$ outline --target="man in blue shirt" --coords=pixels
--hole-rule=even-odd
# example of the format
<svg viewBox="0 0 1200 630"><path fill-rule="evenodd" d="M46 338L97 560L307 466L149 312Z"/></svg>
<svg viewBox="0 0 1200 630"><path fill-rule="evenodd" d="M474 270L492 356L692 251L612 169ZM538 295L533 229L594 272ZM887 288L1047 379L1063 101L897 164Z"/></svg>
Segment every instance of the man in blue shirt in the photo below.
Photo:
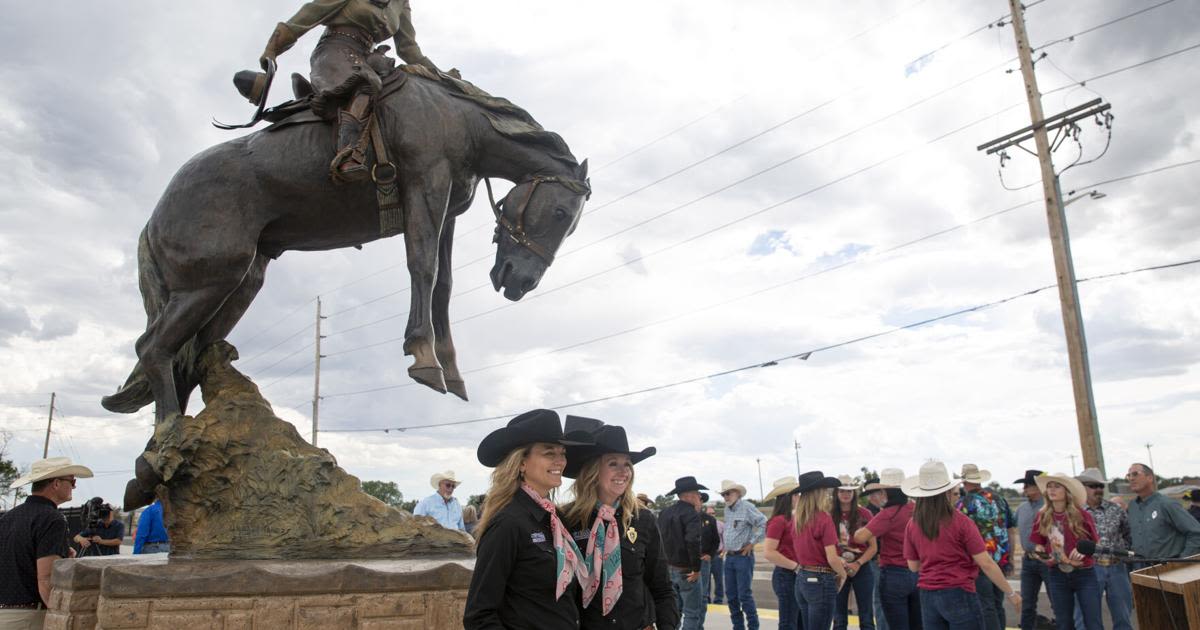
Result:
<svg viewBox="0 0 1200 630"><path fill-rule="evenodd" d="M730 480L723 480L720 493L726 504L724 513L726 558L725 563L725 578L726 596L734 630L759 630L759 619L751 588L755 564L754 545L764 540L767 518L758 508L747 501L742 500L746 493L745 487Z"/></svg>
<svg viewBox="0 0 1200 630"><path fill-rule="evenodd" d="M455 529L465 531L461 505L456 498L452 496L455 489L460 482L456 479L454 471L448 471L434 474L431 478L430 482L436 493L421 500L415 507L413 513L418 516L428 516L434 518L439 524L448 529Z"/></svg>
<svg viewBox="0 0 1200 630"><path fill-rule="evenodd" d="M163 522L163 510L161 502L157 500L142 512L137 522L133 554L167 553L170 551L169 538Z"/></svg>

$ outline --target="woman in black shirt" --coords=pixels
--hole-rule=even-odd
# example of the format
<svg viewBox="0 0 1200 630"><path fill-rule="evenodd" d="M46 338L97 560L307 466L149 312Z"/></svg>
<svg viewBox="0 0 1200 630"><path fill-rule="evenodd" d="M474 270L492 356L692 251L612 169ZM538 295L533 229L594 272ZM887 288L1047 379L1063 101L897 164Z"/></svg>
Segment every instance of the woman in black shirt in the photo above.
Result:
<svg viewBox="0 0 1200 630"><path fill-rule="evenodd" d="M655 454L654 446L637 452L630 451L624 428L586 418L567 416L566 429L570 435L577 430L589 431L596 444L591 446L568 447L565 477L577 479L571 488L576 501L563 507L564 521L584 555L585 565L590 572L589 583L582 590L582 628L640 629L655 626L660 630L671 630L677 627L680 618L655 517L650 511L641 508L632 490L635 464Z"/></svg>
<svg viewBox="0 0 1200 630"><path fill-rule="evenodd" d="M565 444L585 444L591 442L584 434L581 441L565 440L556 412L536 409L514 418L507 426L490 433L481 443L476 454L481 463L494 469L483 507L483 515L476 528L477 560L468 593L463 623L465 629L563 630L579 628L578 582L586 584L589 577L579 550L556 513L551 492L560 485L566 461Z"/></svg>

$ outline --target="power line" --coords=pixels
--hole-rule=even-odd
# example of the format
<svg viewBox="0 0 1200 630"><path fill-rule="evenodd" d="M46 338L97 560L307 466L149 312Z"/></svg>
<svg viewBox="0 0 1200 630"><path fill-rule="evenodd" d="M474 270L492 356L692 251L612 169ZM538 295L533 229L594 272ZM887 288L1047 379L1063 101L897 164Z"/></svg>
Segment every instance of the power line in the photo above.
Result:
<svg viewBox="0 0 1200 630"><path fill-rule="evenodd" d="M807 360L814 354L840 348L927 325L962 315L986 310L1048 290L1057 288L1057 284L1051 284L990 302L958 310L890 329L795 353L722 371L622 393L581 401L549 406L553 409L561 410L663 390L752 370L777 366L781 362L792 360ZM327 429L326 432L349 433L401 431L478 423L514 417L515 412L502 415L464 420L399 427L347 429ZM1079 279L1077 284L1145 272L1183 267L1200 263L1200 257L1183 261L1128 270Z"/></svg>
<svg viewBox="0 0 1200 630"><path fill-rule="evenodd" d="M247 343L256 339L270 330L281 324L284 321L304 308L309 304L315 301L316 297L313 298L305 302L271 324L248 337L244 343Z"/></svg>
<svg viewBox="0 0 1200 630"><path fill-rule="evenodd" d="M270 347L258 352L252 356L243 360L242 359L243 365L251 363L267 354L276 348L290 340L310 330L311 325L306 324L305 326L288 335L275 344Z"/></svg>

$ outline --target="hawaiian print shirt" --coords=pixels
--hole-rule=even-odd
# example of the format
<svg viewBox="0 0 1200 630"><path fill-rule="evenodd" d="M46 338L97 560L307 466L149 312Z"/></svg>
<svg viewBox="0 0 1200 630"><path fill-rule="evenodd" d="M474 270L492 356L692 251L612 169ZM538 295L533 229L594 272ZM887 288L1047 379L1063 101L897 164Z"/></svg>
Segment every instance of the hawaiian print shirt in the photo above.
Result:
<svg viewBox="0 0 1200 630"><path fill-rule="evenodd" d="M1125 552L1131 548L1131 532L1126 511L1111 501L1103 500L1098 507L1086 506L1087 511L1092 515L1100 538L1098 545L1111 548L1115 551Z"/></svg>
<svg viewBox="0 0 1200 630"><path fill-rule="evenodd" d="M966 494L958 501L956 508L971 519L976 524L985 543L985 548L997 564L1003 569L1007 571L1010 565L1011 544L1009 538L1009 528L1015 526L1015 521L1006 500L987 489Z"/></svg>

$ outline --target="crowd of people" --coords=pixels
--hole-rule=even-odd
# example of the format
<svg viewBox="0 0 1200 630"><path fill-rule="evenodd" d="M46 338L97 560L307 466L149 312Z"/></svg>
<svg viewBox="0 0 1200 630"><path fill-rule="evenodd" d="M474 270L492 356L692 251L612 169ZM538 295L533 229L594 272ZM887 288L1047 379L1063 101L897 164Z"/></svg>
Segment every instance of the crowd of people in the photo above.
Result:
<svg viewBox="0 0 1200 630"><path fill-rule="evenodd" d="M776 480L764 500L772 502L770 518L748 499L745 486L727 479L720 483L724 518L717 519L705 487L693 476L680 476L667 494L676 500L656 514L648 495L634 493L635 465L656 454L656 448L631 449L624 427L543 409L524 413L484 438L476 450L479 462L493 470L478 520L452 496L459 483L452 470L432 475L434 493L417 504L415 513L475 535L477 556L463 616L464 628L611 628L703 629L709 602L726 603L735 630L756 630L761 626L752 588L758 544L773 569L771 582L782 630L847 628L853 595L860 629L1005 629L1005 599L1020 611L1020 628L1034 629L1039 594L1044 584L1059 630L1099 630L1105 604L1113 629L1129 628L1133 606L1128 551L1147 562L1200 554L1200 493L1190 493L1191 512L1157 492L1153 469L1135 462L1125 475L1134 498L1125 503L1105 498L1106 481L1099 470L1090 468L1078 476L1029 470L1017 481L1027 499L1014 511L994 486L990 472L968 463L952 476L943 462L929 460L914 477L889 467L862 486L849 476L831 477L818 470ZM51 567L56 559L73 556L59 505L71 500L76 480L93 474L63 457L39 461L15 485L33 484L28 501L0 517L0 628L38 628L49 598ZM74 537L80 547L118 547L111 511L95 527ZM153 505L138 526L146 547L167 543ZM572 479L571 502L559 506L554 498L564 479ZM1009 584L1020 554L1019 589Z"/></svg>

